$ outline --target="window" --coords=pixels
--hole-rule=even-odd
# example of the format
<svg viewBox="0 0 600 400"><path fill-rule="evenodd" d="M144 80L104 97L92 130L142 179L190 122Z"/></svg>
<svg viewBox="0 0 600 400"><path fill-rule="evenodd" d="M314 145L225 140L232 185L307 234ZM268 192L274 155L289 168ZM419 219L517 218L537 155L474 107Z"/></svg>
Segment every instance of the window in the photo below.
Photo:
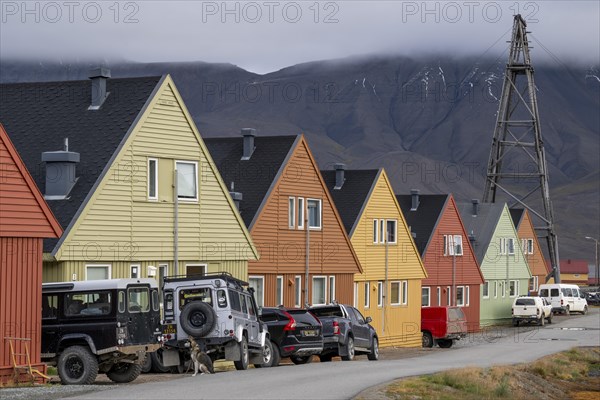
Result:
<svg viewBox="0 0 600 400"><path fill-rule="evenodd" d="M441 287L437 287L436 289L437 301L437 305L440 306L441 306Z"/></svg>
<svg viewBox="0 0 600 400"><path fill-rule="evenodd" d="M158 160L153 158L148 158L148 173L147 178L148 176L148 199L154 201L158 200Z"/></svg>
<svg viewBox="0 0 600 400"><path fill-rule="evenodd" d="M457 256L461 256L463 255L462 236L460 235L454 235L453 251L454 249L455 251Z"/></svg>
<svg viewBox="0 0 600 400"><path fill-rule="evenodd" d="M321 211L321 200L313 199L307 199L308 223L308 227L311 229L321 229L322 225Z"/></svg>
<svg viewBox="0 0 600 400"><path fill-rule="evenodd" d="M430 288L428 287L422 287L422 306L425 307L429 307L430 305Z"/></svg>
<svg viewBox="0 0 600 400"><path fill-rule="evenodd" d="M379 222L379 229L380 227L379 233L379 237L380 243L385 243L385 222L382 218Z"/></svg>
<svg viewBox="0 0 600 400"><path fill-rule="evenodd" d="M373 243L377 244L379 242L378 235L379 230L378 226L379 226L378 222L380 222L376 219L374 219L373 222Z"/></svg>
<svg viewBox="0 0 600 400"><path fill-rule="evenodd" d="M396 244L397 240L397 221L395 220L388 220L386 221L387 225L387 242L391 244Z"/></svg>
<svg viewBox="0 0 600 400"><path fill-rule="evenodd" d="M289 197L288 202L288 206L289 210L288 215L288 224L290 229L294 229L295 227L295 222L296 214L295 205L296 201L294 197Z"/></svg>
<svg viewBox="0 0 600 400"><path fill-rule="evenodd" d="M527 239L527 254L533 254L534 250L533 249L533 239Z"/></svg>
<svg viewBox="0 0 600 400"><path fill-rule="evenodd" d="M402 294L401 292L402 300L402 305L407 305L408 299L408 282L406 281L402 281Z"/></svg>
<svg viewBox="0 0 600 400"><path fill-rule="evenodd" d="M496 281L494 281L494 298L497 298L498 296L498 282Z"/></svg>
<svg viewBox="0 0 600 400"><path fill-rule="evenodd" d="M186 270L186 275L189 276L202 276L206 275L207 271L207 265L205 264L186 264L185 268Z"/></svg>
<svg viewBox="0 0 600 400"><path fill-rule="evenodd" d="M298 229L302 230L303 228L304 230L304 219L305 221L304 214L304 209L305 211L304 202L304 198L299 197L298 200L298 205L297 214L298 216L297 221Z"/></svg>
<svg viewBox="0 0 600 400"><path fill-rule="evenodd" d="M333 303L335 300L335 276L330 276L329 279L329 290L328 295L329 293L328 301L329 303Z"/></svg>
<svg viewBox="0 0 600 400"><path fill-rule="evenodd" d="M447 235L443 235L443 255L446 256L448 255L448 249L449 245L448 241L448 237Z"/></svg>
<svg viewBox="0 0 600 400"><path fill-rule="evenodd" d="M134 279L140 278L139 277L140 265L131 265L130 268L130 277Z"/></svg>
<svg viewBox="0 0 600 400"><path fill-rule="evenodd" d="M130 287L127 289L128 305L128 311L131 313L140 312L145 313L150 311L150 300L148 288L140 287Z"/></svg>
<svg viewBox="0 0 600 400"><path fill-rule="evenodd" d="M299 307L298 308L302 306L302 277L300 276L295 276L295 307Z"/></svg>
<svg viewBox="0 0 600 400"><path fill-rule="evenodd" d="M447 286L447 292L446 301L447 301L446 305L448 306L452 306L451 300L452 298L452 288L449 286Z"/></svg>
<svg viewBox="0 0 600 400"><path fill-rule="evenodd" d="M382 307L383 305L384 298L383 289L383 282L381 281L379 281L377 285L378 306L378 307Z"/></svg>
<svg viewBox="0 0 600 400"><path fill-rule="evenodd" d="M264 276L249 276L249 287L253 288L255 292L255 297L258 307L260 308L264 306Z"/></svg>
<svg viewBox="0 0 600 400"><path fill-rule="evenodd" d="M489 298L489 282L487 281L483 283L482 288L482 297L485 298Z"/></svg>
<svg viewBox="0 0 600 400"><path fill-rule="evenodd" d="M54 294L50 295L44 294L42 297L42 319L48 319L57 318L58 299L58 295Z"/></svg>
<svg viewBox="0 0 600 400"><path fill-rule="evenodd" d="M179 200L192 201L198 201L197 170L197 163L195 162L176 161L175 166L177 170L177 194Z"/></svg>
<svg viewBox="0 0 600 400"><path fill-rule="evenodd" d="M509 281L509 297L516 297L518 294L518 281L514 280L510 280L512 281Z"/></svg>
<svg viewBox="0 0 600 400"><path fill-rule="evenodd" d="M453 235L449 235L447 236L448 240L448 249L447 254L451 256L455 255L454 254L454 251L455 249Z"/></svg>
<svg viewBox="0 0 600 400"><path fill-rule="evenodd" d="M66 317L75 316L88 317L102 315L107 315L111 313L111 293L108 291L100 291L96 292L76 293L67 293L65 297L64 309L64 313ZM148 290L144 288L147 294Z"/></svg>
<svg viewBox="0 0 600 400"><path fill-rule="evenodd" d="M322 276L317 276L312 278L312 305L321 305L326 304L326 277Z"/></svg>
<svg viewBox="0 0 600 400"><path fill-rule="evenodd" d="M464 288L463 286L460 286L456 287L456 305L459 306L463 306L465 305Z"/></svg>
<svg viewBox="0 0 600 400"><path fill-rule="evenodd" d="M532 276L529 281L529 290L532 291L537 291L539 287L539 277L537 276Z"/></svg>
<svg viewBox="0 0 600 400"><path fill-rule="evenodd" d="M231 309L235 311L241 312L242 310L240 298L239 293L233 290L229 289L228 290L229 298L231 305Z"/></svg>
<svg viewBox="0 0 600 400"><path fill-rule="evenodd" d="M465 305L468 306L469 306L470 302L470 288L471 287L467 286L465 288Z"/></svg>
<svg viewBox="0 0 600 400"><path fill-rule="evenodd" d="M86 280L96 280L111 279L111 270L110 265L86 265Z"/></svg>
<svg viewBox="0 0 600 400"><path fill-rule="evenodd" d="M506 282L504 281L499 282L501 283L501 291L502 297L503 299L506 295Z"/></svg>
<svg viewBox="0 0 600 400"><path fill-rule="evenodd" d="M283 296L283 276L277 276L276 281L276 306L283 305L284 301Z"/></svg>
<svg viewBox="0 0 600 400"><path fill-rule="evenodd" d="M370 286L369 282L365 282L364 285L364 309L369 308L370 304L370 299L369 286Z"/></svg>
<svg viewBox="0 0 600 400"><path fill-rule="evenodd" d="M500 238L500 247L499 251L501 255L504 254L506 254L506 248L507 244L506 242L506 238Z"/></svg>
<svg viewBox="0 0 600 400"><path fill-rule="evenodd" d="M353 301L353 306L356 307L357 307L358 301L358 283L354 282L354 286Z"/></svg>
<svg viewBox="0 0 600 400"><path fill-rule="evenodd" d="M396 281L394 281L390 283L390 303L393 305L399 305L400 303L400 282Z"/></svg>
<svg viewBox="0 0 600 400"><path fill-rule="evenodd" d="M507 241L507 251L509 255L513 255L515 254L514 239L515 238L508 238Z"/></svg>

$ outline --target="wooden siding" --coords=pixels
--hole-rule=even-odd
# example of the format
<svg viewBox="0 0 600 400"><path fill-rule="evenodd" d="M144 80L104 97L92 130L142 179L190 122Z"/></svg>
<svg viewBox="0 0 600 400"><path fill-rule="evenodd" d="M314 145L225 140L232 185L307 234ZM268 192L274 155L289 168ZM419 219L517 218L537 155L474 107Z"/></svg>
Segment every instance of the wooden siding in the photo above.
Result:
<svg viewBox="0 0 600 400"><path fill-rule="evenodd" d="M482 297L481 302L480 322L482 326L498 323L511 318L512 303L515 298L508 295L509 281L514 280L519 281L519 290L517 295L526 295L528 291L528 285L531 274L520 246L518 236L506 205L505 205L481 265L481 270L485 279L489 284L489 291L493 292L493 286L498 285L498 296L494 297L494 292L487 298ZM515 255L500 254L500 238L515 238ZM500 283L505 281L506 289L505 297L501 296ZM483 287L480 291L483 297Z"/></svg>
<svg viewBox="0 0 600 400"><path fill-rule="evenodd" d="M546 267L545 260L543 254L537 235L535 231L528 211L524 209L524 214L518 229L519 243L520 245L522 239L533 239L533 254L526 254L525 256L532 276L538 276L539 284L543 284L548 273Z"/></svg>
<svg viewBox="0 0 600 400"><path fill-rule="evenodd" d="M41 323L42 245L42 238L14 238L0 237L0 307L2 318L0 325L0 369L11 368L12 362L10 356L9 344L5 337L15 337L32 339L28 346L32 364L40 364ZM15 342L15 353L25 353L23 342ZM26 364L25 357L21 357L16 360L21 364Z"/></svg>
<svg viewBox="0 0 600 400"><path fill-rule="evenodd" d="M56 255L58 261L74 261L80 266L85 262L117 263L121 261L149 263L158 260L168 260L172 265L174 257L174 170L176 161L191 161L197 163L197 173L198 201L179 202L179 260L199 260L212 263L221 262L223 267L229 266L228 262L234 263L239 278L247 278L245 267L238 267L236 262L256 258L257 254L249 234L244 225L171 79L167 77L145 111L89 202ZM158 158L158 201L150 201L147 196L148 158ZM66 271L63 276L70 277Z"/></svg>

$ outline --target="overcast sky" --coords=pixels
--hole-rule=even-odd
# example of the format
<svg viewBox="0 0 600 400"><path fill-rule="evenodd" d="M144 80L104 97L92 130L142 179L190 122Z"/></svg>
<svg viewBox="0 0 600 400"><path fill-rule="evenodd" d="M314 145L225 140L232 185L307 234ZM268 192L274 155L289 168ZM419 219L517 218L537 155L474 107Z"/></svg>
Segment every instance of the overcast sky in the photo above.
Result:
<svg viewBox="0 0 600 400"><path fill-rule="evenodd" d="M527 20L534 48L534 60L558 59L567 65L572 61L598 65L600 57L600 6L598 1L474 1L438 2L404 1L270 1L244 2L198 1L85 1L27 2L1 0L0 53L1 58L59 59L124 59L143 62L164 61L190 61L229 62L254 72L264 73L302 62L377 53L413 56L424 53L469 55L499 54L506 49L514 12L520 12Z"/></svg>

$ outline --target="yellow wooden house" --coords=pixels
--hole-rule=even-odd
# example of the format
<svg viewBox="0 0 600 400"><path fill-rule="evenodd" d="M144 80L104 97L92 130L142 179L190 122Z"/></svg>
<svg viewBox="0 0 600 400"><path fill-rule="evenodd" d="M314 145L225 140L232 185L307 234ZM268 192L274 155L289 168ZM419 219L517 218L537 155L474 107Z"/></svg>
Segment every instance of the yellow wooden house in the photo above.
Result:
<svg viewBox="0 0 600 400"><path fill-rule="evenodd" d="M158 281L164 276L226 271L241 279L248 278L247 260L257 260L258 253L233 201L173 81L170 76L111 79L108 69L94 70L89 80L30 84L2 84L1 118L37 183L65 231L59 240L45 240L43 278L44 282L117 278L155 277Z"/></svg>
<svg viewBox="0 0 600 400"><path fill-rule="evenodd" d="M421 307L421 280L427 277L426 272L387 176L384 170L346 170L344 164L334 164L334 170L322 171L325 182L333 197L352 244L362 266L363 272L355 274L354 305L365 316L371 317L380 339L380 346L421 347L422 337L420 329Z"/></svg>

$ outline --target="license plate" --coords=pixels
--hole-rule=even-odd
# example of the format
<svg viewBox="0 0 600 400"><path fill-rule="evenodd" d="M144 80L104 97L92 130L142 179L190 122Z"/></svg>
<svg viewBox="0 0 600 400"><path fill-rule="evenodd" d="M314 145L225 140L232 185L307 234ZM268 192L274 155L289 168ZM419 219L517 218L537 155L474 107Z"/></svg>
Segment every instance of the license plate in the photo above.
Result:
<svg viewBox="0 0 600 400"><path fill-rule="evenodd" d="M174 334L176 333L176 329L175 325L171 324L168 324L163 326L163 334Z"/></svg>
<svg viewBox="0 0 600 400"><path fill-rule="evenodd" d="M317 336L317 331L315 330L304 330L303 332L302 330L302 335L306 337L312 337Z"/></svg>

